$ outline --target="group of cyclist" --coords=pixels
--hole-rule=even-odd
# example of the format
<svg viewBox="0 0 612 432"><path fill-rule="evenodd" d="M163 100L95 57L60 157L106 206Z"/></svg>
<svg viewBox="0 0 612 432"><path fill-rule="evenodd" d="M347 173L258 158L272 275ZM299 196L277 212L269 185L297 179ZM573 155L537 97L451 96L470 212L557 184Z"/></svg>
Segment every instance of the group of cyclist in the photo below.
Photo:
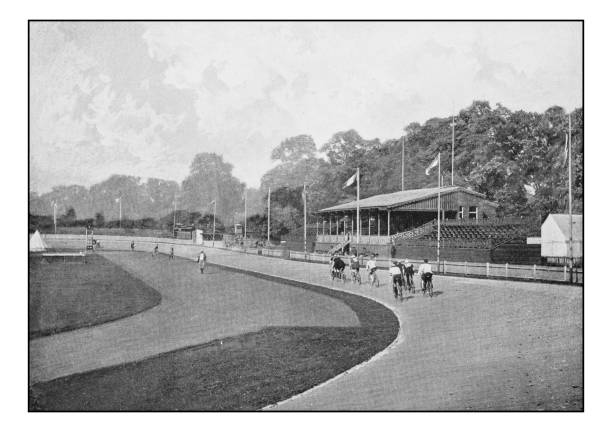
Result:
<svg viewBox="0 0 612 432"><path fill-rule="evenodd" d="M393 293L396 298L403 298L404 288L408 292L415 293L415 286L413 278L415 273L414 266L408 259L402 261L394 259L390 261L389 270L393 288ZM433 269L426 258L423 263L419 266L417 273L421 280L421 289L424 295L428 294L433 297ZM341 256L335 254L330 257L330 269L332 281L336 279L346 282L345 269L347 265ZM377 273L378 268L376 260L377 254L364 255L367 259L365 267L369 284L378 286L379 284ZM349 259L349 266L351 273L351 280L355 283L361 284L360 263L360 258L356 253L352 253Z"/></svg>

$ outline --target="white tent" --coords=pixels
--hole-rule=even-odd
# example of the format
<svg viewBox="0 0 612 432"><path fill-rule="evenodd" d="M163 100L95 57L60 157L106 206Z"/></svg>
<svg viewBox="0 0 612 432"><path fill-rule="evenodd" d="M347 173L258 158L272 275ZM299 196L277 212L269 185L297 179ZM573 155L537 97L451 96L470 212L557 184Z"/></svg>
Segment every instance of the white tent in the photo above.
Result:
<svg viewBox="0 0 612 432"><path fill-rule="evenodd" d="M31 236L29 243L29 251L32 252L40 252L44 251L48 248L47 247L38 230Z"/></svg>
<svg viewBox="0 0 612 432"><path fill-rule="evenodd" d="M570 239L569 214L550 214L541 227L541 239L542 251L541 256L549 258L568 258L570 255ZM581 214L575 214L572 218L572 254L574 258L582 258L583 236L583 219Z"/></svg>

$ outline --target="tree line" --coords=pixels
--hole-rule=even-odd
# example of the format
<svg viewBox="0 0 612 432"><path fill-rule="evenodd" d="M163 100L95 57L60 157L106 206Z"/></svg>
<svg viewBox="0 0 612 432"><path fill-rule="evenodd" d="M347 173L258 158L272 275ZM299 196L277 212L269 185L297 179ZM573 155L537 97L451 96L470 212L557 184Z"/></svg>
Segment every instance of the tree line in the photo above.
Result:
<svg viewBox="0 0 612 432"><path fill-rule="evenodd" d="M143 182L138 177L114 176L88 189L81 186L59 186L40 196L30 194L30 214L49 214L53 202L59 202L67 210L70 206L80 215L91 217L101 214L108 220L118 220L117 196L122 196L124 217L134 219L152 218L160 222L172 214L175 199L183 221L202 225L212 211L211 201L217 199L217 214L220 221L229 226L244 219L244 194L247 190L249 215L247 225L258 235L265 237L267 230L267 193L271 190L271 236L276 239L302 228L303 222L303 189L306 184L307 210L311 221L316 210L355 199L354 188L342 189L343 183L360 168L362 198L401 190L401 152L403 143L405 150L404 182L406 190L437 186L437 175L425 176L425 168L441 151L441 167L444 184L450 184L451 168L451 126L453 117L433 117L422 124L414 122L407 125L400 136L385 141L364 138L354 129L338 132L319 147L311 136L305 134L285 139L272 151L271 158L277 165L262 176L259 189L249 189L234 176L232 165L215 153L201 153L196 155L190 167L190 173L180 185L176 182L154 179ZM583 109L579 108L569 113L557 105L541 113L511 110L499 104L492 107L487 101L474 101L471 105L459 111L455 118L455 141L454 184L472 188L499 204L499 216L535 216L544 219L549 213L567 213L568 182L565 149L569 114L572 118L572 156L574 211L581 214L583 207Z"/></svg>

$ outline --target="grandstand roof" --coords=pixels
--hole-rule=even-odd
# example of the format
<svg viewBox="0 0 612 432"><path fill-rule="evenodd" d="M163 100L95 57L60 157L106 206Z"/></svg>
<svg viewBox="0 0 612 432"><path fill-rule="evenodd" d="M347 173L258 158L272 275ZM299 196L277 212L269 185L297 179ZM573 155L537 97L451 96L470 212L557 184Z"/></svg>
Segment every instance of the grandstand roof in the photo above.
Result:
<svg viewBox="0 0 612 432"><path fill-rule="evenodd" d="M377 195L366 198L360 200L359 204L361 209L376 208L393 208L427 199L438 195L438 188L424 188L422 189L415 189ZM440 195L446 195L453 192L459 191L477 196L485 200L485 195L460 186L445 186L440 189ZM330 212L339 211L356 210L357 204L357 200L349 202L320 210L318 212ZM497 206L497 204L490 202L491 205Z"/></svg>

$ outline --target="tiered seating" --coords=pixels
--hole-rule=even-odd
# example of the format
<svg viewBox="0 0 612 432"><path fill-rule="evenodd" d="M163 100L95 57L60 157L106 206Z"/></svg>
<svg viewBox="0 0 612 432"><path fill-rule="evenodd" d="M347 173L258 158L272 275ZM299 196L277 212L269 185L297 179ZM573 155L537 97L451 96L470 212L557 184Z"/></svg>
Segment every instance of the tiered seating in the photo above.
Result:
<svg viewBox="0 0 612 432"><path fill-rule="evenodd" d="M526 236L525 227L522 225L512 224L514 225L488 225L484 224L480 225L448 225L442 224L440 228L440 238L447 240L490 240L495 244L500 244L517 238ZM429 233L421 238L425 239L429 239L433 240L437 239L437 229L434 229Z"/></svg>

